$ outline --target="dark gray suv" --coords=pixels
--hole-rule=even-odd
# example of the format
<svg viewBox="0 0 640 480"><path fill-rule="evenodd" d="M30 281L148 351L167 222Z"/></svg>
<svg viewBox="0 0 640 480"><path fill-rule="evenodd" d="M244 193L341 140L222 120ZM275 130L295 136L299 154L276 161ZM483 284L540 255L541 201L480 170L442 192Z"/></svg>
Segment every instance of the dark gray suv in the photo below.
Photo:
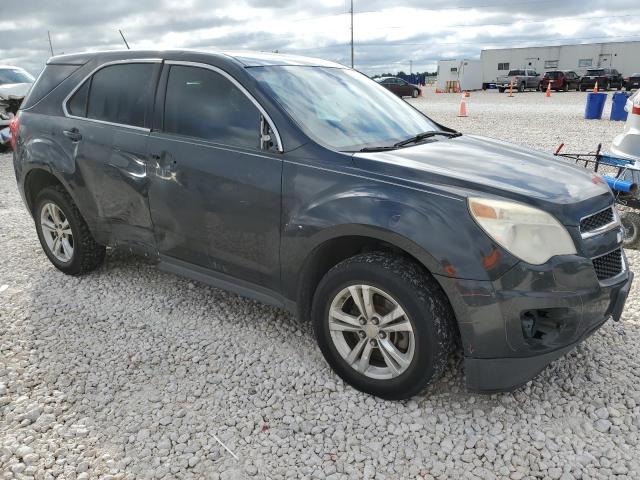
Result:
<svg viewBox="0 0 640 480"><path fill-rule="evenodd" d="M175 51L128 51L68 55L51 58L12 124L15 172L20 191L33 218L44 252L58 269L71 275L85 274L102 264L106 246L124 248L158 259L160 268L285 308L311 320L322 353L341 378L360 390L393 400L414 395L443 372L450 352L458 345L463 349L468 388L486 391L511 389L529 380L551 361L567 352L611 318L619 320L632 280L621 245L622 232L610 189L599 177L547 155L498 141L459 133L439 125L364 75L333 63L278 54L214 53Z"/></svg>

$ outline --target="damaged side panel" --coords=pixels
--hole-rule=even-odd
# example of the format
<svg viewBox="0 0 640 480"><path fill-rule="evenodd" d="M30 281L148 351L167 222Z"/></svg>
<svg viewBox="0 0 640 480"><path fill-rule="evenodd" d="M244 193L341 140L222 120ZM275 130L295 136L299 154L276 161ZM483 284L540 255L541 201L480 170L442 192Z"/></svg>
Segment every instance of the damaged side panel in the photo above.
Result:
<svg viewBox="0 0 640 480"><path fill-rule="evenodd" d="M82 133L82 142L69 141L73 154L77 171L74 176L83 182L75 187L81 196L92 196L86 199L88 204L97 205L94 213L97 226L96 236L105 244L129 248L139 253L155 254L155 244L148 202L148 182L146 156L148 133L121 128L105 126L85 121L75 121Z"/></svg>

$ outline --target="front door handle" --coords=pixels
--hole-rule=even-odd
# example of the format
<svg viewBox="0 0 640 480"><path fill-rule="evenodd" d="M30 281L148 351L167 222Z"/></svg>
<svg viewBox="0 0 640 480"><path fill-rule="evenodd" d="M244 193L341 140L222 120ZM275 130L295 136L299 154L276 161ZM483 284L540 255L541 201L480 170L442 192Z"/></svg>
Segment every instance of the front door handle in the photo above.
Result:
<svg viewBox="0 0 640 480"><path fill-rule="evenodd" d="M63 130L63 134L71 140L71 141L76 142L80 141L82 138L82 136L79 130L75 127L68 130Z"/></svg>

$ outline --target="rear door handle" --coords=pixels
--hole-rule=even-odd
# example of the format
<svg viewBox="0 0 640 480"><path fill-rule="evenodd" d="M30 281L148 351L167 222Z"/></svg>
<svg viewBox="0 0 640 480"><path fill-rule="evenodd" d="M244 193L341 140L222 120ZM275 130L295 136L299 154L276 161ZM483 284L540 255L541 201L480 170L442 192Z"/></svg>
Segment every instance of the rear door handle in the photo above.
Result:
<svg viewBox="0 0 640 480"><path fill-rule="evenodd" d="M71 140L71 141L76 142L80 141L82 138L82 136L78 129L74 127L69 130L63 130L63 134Z"/></svg>

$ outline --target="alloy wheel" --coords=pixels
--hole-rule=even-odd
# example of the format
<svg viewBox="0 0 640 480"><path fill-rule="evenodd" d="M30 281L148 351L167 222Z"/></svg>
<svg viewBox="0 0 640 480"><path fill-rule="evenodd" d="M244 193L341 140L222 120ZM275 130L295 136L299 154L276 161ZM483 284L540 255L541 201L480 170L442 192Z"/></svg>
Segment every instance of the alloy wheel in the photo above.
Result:
<svg viewBox="0 0 640 480"><path fill-rule="evenodd" d="M72 259L74 250L74 242L72 230L68 220L63 211L54 202L47 202L42 207L40 217L40 224L42 231L42 235L49 250L56 259L61 262L66 263Z"/></svg>
<svg viewBox="0 0 640 480"><path fill-rule="evenodd" d="M328 317L329 330L334 345L341 356L353 369L370 378L379 379L388 379L398 377L411 365L415 352L415 337L412 322L401 306L389 293L372 286L359 284L349 286L340 291L334 298L331 304Z"/></svg>

